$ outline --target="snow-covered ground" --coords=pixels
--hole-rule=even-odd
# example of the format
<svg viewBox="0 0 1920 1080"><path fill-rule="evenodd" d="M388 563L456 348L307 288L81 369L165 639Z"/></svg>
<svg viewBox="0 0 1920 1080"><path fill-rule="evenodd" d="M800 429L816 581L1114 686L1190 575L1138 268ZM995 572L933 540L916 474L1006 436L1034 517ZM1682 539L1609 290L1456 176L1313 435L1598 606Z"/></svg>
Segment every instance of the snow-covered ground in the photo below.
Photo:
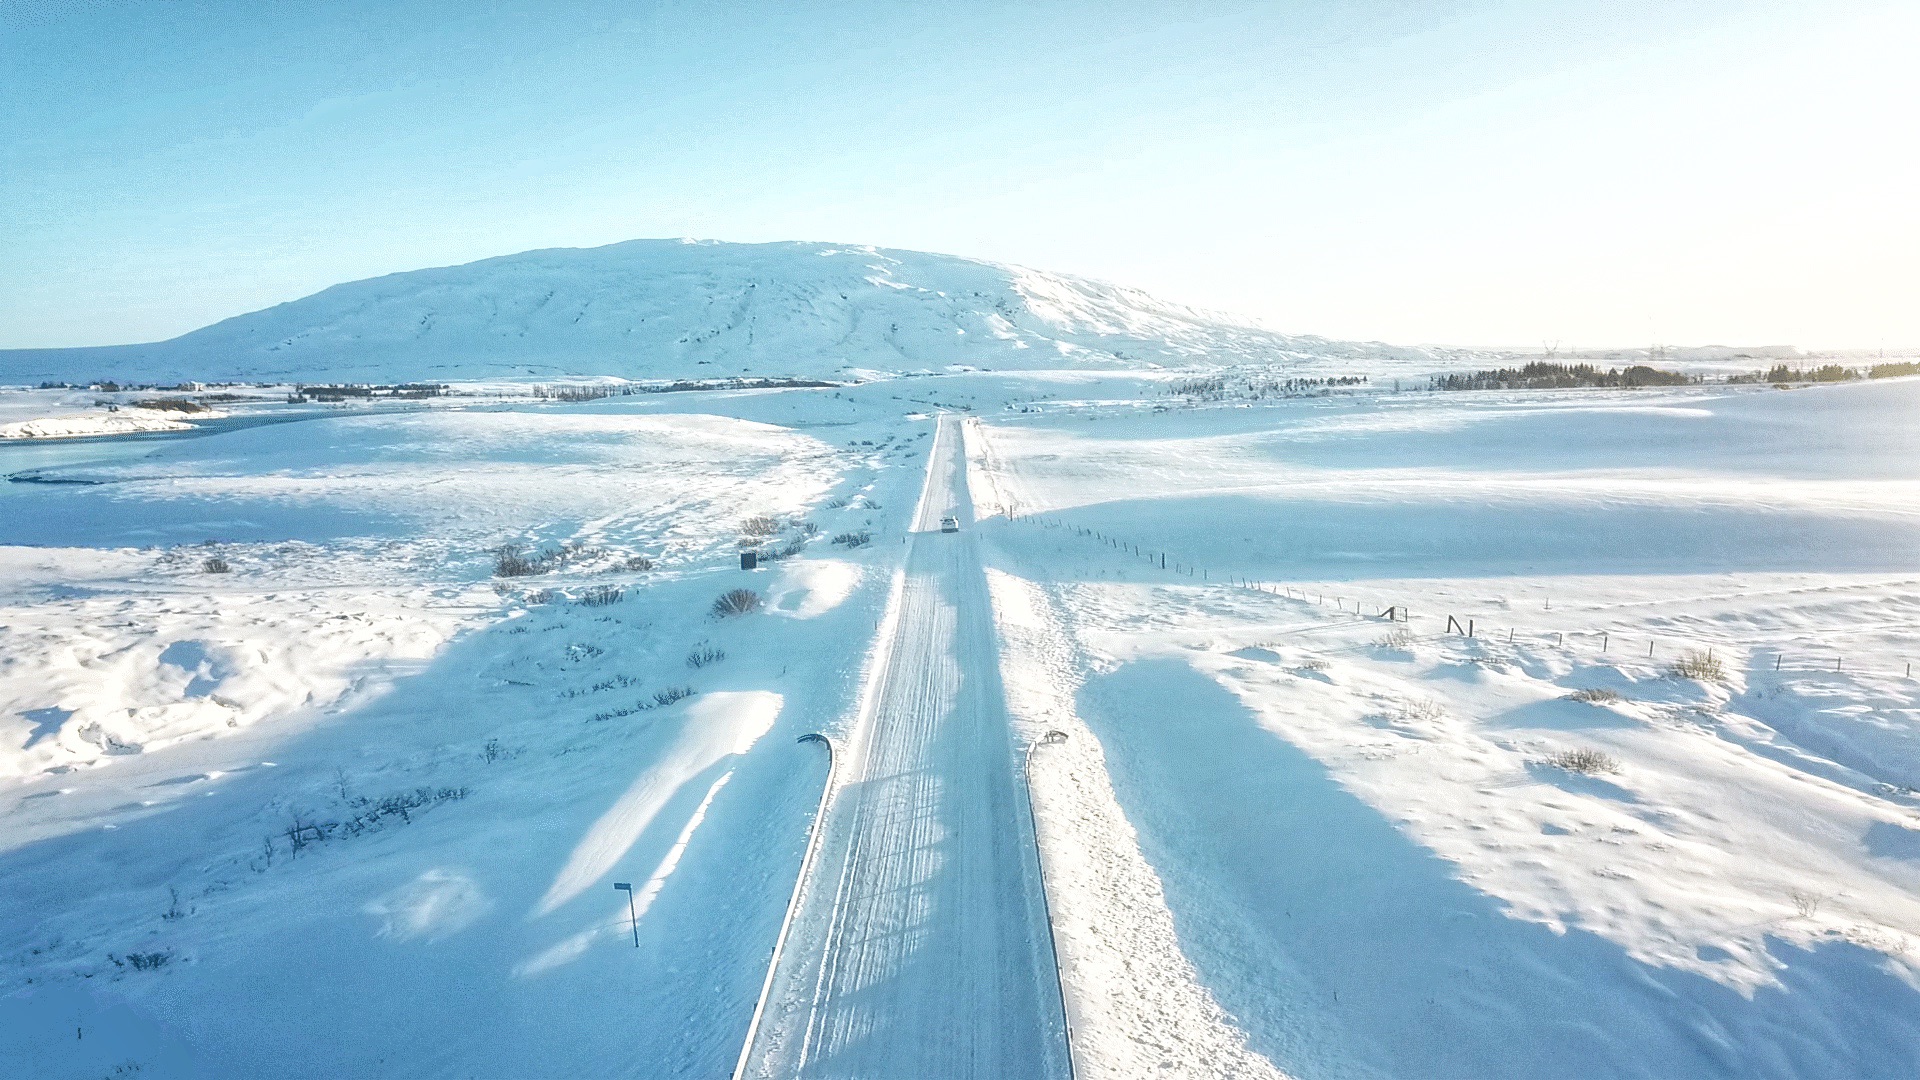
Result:
<svg viewBox="0 0 1920 1080"><path fill-rule="evenodd" d="M1908 673L1920 600L1920 381L1799 391L1368 396L1239 408L1151 411L1129 403L989 419L978 430L976 497L1021 515L991 528L1015 712L1070 737L1043 752L1035 786L1084 1045L1098 1046L1102 1075L1211 1071L1160 1046L1202 1041L1229 1015L1250 1048L1293 1076L1904 1075L1920 1049L1920 689ZM1114 976L1152 964L1154 988ZM1691 654L1706 662L1689 678L1672 669Z"/></svg>
<svg viewBox="0 0 1920 1080"><path fill-rule="evenodd" d="M335 409L256 401L195 432L0 444L0 563L0 779L0 1074L91 1077L139 1066L143 1075L722 1076L738 1056L826 778L826 756L799 735L852 733L941 412L973 412L965 445L1016 737L1067 736L1033 751L1033 790L1079 1076L1903 1075L1920 1048L1920 686L1907 676L1920 593L1920 379L1798 390L1396 394L1384 375L1362 393L1200 405L1176 392L1177 371L1073 369L880 377L853 387L638 395L562 406L489 383L426 402ZM743 531L768 529L799 552L751 574L737 569ZM718 619L709 605L734 586L766 597L758 614ZM495 577L502 548L546 563L535 577ZM0 400L44 417L58 390Z"/></svg>
<svg viewBox="0 0 1920 1080"><path fill-rule="evenodd" d="M558 407L341 414L161 442L16 445L0 465L43 482L1 484L0 773L7 775L0 854L0 1052L6 1075L96 1076L138 1066L144 1075L717 1075L736 1056L825 772L821 756L793 739L847 721L920 477L930 421L844 416L808 431L738 418L787 406L742 392ZM762 547L805 546L762 572L737 569L742 529L774 528ZM540 576L494 579L496 548L564 553ZM721 620L709 605L734 586L761 592L762 612ZM634 884L640 948L629 934L627 901L609 882ZM865 529L874 542L855 551L831 538Z"/></svg>

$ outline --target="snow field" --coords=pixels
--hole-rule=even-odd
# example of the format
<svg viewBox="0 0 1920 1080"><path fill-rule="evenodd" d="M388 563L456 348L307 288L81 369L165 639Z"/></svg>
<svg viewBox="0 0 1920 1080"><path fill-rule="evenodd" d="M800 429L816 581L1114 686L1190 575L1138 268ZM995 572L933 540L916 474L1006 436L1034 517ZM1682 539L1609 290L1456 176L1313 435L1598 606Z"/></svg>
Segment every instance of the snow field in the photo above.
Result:
<svg viewBox="0 0 1920 1080"><path fill-rule="evenodd" d="M1072 665L1072 648L1040 606L1051 602L1035 585L1002 572L989 570L1009 705L1022 744L1031 747L1049 731L1062 731L1067 741L1036 747L1027 759L1072 1027L1077 1076L1274 1077L1282 1075L1270 1062L1247 1049L1245 1037L1206 989L1182 949L1156 873L1140 853L1136 837L1112 791L1100 745L1074 711L1073 698L1081 674Z"/></svg>
<svg viewBox="0 0 1920 1080"><path fill-rule="evenodd" d="M859 683L845 655L874 632L931 425L864 415L831 430L838 443L725 414L743 397L680 395L682 411L600 408L357 414L145 446L52 468L92 484L7 486L25 512L8 520L7 667L0 671L13 789L0 842L0 874L20 885L0 901L0 1056L49 1077L139 1066L150 1075L642 1075L724 1071L737 1053L825 771L824 759L793 739L846 722ZM782 545L818 527L802 554L752 574L736 569L743 521L772 516ZM493 580L493 548L572 552L547 575ZM709 614L715 596L736 585L761 592L764 609L732 620ZM640 949L612 879L634 884ZM860 528L875 542L852 550L830 538ZM60 547L23 547L59 527L70 540ZM587 603L605 585L624 590L616 603ZM630 554L653 557L654 570L624 569ZM204 572L210 552L229 561L229 573Z"/></svg>
<svg viewBox="0 0 1920 1080"><path fill-rule="evenodd" d="M1005 612L1035 611L1050 669L1074 697L1026 709L1055 727L1077 716L1106 767L1125 831L1103 819L1100 785L1061 782L1040 805L1070 956L1118 955L1138 970L1161 951L1127 919L1075 917L1110 901L1085 862L1126 863L1133 842L1162 886L1181 952L1254 1050L1291 1075L1897 1075L1920 1047L1920 986L1912 945L1920 933L1920 808L1909 778L1920 761L1920 695L1900 664L1914 602L1910 384L1834 394L1705 395L1629 409L1598 394L1525 409L1482 394L1144 414L1132 408L987 423L980 496L1037 518L992 524ZM1211 569L1206 582L1159 568L1076 527ZM1671 673L1682 648L1712 648L1724 671L1700 680ZM1389 604L1412 605L1412 624L1355 616L1354 599L1371 617ZM1811 653L1846 649L1846 670L1818 670ZM1478 621L1475 638L1446 633L1446 613ZM1554 763L1579 750L1598 752L1588 772ZM1559 470L1545 478L1513 475L1531 459ZM1244 578L1281 585L1291 596L1231 585ZM1569 700L1579 690L1611 690L1618 700ZM1179 986L1177 964L1155 980Z"/></svg>
<svg viewBox="0 0 1920 1080"><path fill-rule="evenodd" d="M329 410L321 418L190 438L0 446L0 471L80 483L1 484L0 763L16 777L1 831L0 1030L0 1057L39 1075L219 1075L721 1073L737 1055L826 772L807 731L846 735L923 474L933 411L971 408L971 476L982 540L1019 745L1056 727L1070 738L1034 751L1032 786L1082 1075L1898 1075L1915 1056L1920 702L1903 669L1916 602L1914 380L1796 391L1341 396L1207 408L1167 396L1165 372L961 373L817 390L648 395L571 405L446 398L411 411ZM772 548L819 528L800 555L752 575L734 569L744 522L773 518ZM494 580L500 545L554 555L546 575ZM707 606L737 584L766 597L759 614L717 621ZM1677 679L1674 660L1711 648L1720 673ZM1131 546L1169 551L1208 578L1148 566ZM633 883L640 947L634 938L615 880ZM1412 623L1370 618L1387 605L1411 605ZM1475 622L1475 638L1446 633L1446 615Z"/></svg>
<svg viewBox="0 0 1920 1080"><path fill-rule="evenodd" d="M1244 1036L1207 990L1179 944L1159 879L1140 853L1136 836L1114 797L1099 744L1074 711L1073 699L1083 676L1048 593L1024 579L989 566L987 576L998 636L1007 702L1028 780L1041 845L1078 1076L1279 1076L1270 1062L1248 1051ZM980 516L1004 512L1016 497L999 485L1007 472L980 420L970 418L963 427L976 508ZM1055 730L1068 737L1064 742L1042 743Z"/></svg>

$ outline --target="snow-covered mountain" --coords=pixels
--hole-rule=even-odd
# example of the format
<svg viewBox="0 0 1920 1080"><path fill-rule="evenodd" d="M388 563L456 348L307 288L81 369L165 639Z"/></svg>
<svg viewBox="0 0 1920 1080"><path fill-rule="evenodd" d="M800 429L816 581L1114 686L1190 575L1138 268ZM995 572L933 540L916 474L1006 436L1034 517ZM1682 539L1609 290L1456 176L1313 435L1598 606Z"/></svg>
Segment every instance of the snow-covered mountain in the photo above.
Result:
<svg viewBox="0 0 1920 1080"><path fill-rule="evenodd" d="M770 376L837 377L864 371L943 370L955 365L1002 369L1270 364L1313 366L1316 361L1444 362L1441 351L1348 343L1274 333L1243 319L1163 302L1136 290L1074 277L944 255L814 243L737 244L678 240L638 240L598 248L544 250L342 284L305 298L230 319L165 342L111 347L0 351L0 384L105 380L145 383L191 380L380 382L572 376L659 378Z"/></svg>

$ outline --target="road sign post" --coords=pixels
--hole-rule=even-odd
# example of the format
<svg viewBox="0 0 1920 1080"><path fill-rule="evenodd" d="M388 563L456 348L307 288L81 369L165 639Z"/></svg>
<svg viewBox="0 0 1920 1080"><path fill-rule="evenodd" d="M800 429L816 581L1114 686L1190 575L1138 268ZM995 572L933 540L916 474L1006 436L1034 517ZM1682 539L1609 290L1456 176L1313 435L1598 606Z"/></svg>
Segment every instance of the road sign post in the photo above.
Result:
<svg viewBox="0 0 1920 1080"><path fill-rule="evenodd" d="M629 900L630 918L635 947L639 947L637 931L637 916L634 905L633 890L631 883L617 882L612 886L617 890L626 892Z"/></svg>

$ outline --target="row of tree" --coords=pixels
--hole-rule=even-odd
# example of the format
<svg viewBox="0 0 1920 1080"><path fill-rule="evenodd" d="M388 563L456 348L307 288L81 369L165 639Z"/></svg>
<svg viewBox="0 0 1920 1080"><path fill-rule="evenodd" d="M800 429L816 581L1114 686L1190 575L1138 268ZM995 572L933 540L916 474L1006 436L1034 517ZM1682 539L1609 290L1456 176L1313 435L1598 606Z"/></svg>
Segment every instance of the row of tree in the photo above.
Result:
<svg viewBox="0 0 1920 1080"><path fill-rule="evenodd" d="M1700 377L1641 365L1601 370L1590 364L1569 365L1549 362L1531 362L1521 367L1432 375L1429 386L1434 390L1551 389L1590 387L1624 388L1689 385L1703 381Z"/></svg>

